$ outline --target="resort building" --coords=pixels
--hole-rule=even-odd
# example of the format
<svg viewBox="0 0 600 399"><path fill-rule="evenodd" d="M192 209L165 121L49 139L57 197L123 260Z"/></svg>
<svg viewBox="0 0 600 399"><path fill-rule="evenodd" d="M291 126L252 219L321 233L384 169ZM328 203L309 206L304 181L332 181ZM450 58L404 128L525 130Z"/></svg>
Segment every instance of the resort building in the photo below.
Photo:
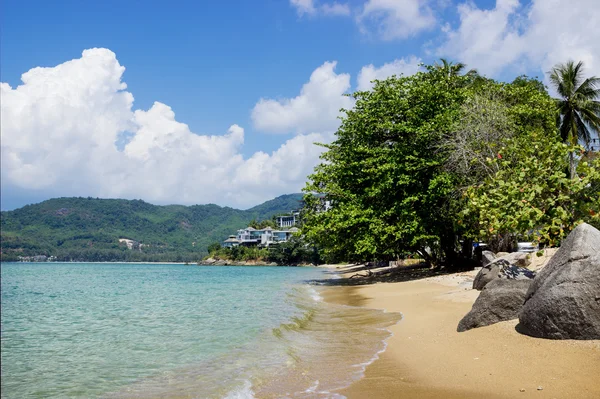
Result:
<svg viewBox="0 0 600 399"><path fill-rule="evenodd" d="M231 248L239 245L239 241L236 237L235 235L230 235L227 240L224 241L222 245L224 247Z"/></svg>
<svg viewBox="0 0 600 399"><path fill-rule="evenodd" d="M289 213L291 214L287 215L277 216L277 224L280 228L291 227L295 226L298 223L300 212L295 210Z"/></svg>
<svg viewBox="0 0 600 399"><path fill-rule="evenodd" d="M281 215L276 217L278 229L277 230L270 227L260 229L256 229L250 226L244 229L239 229L236 235L230 235L222 244L223 247L231 248L238 246L255 246L268 247L271 245L288 241L294 233L300 230L295 226L299 223L300 213L297 209L285 215Z"/></svg>
<svg viewBox="0 0 600 399"><path fill-rule="evenodd" d="M259 246L268 247L271 245L288 241L295 232L299 231L297 228L293 227L287 230L275 230L270 227L267 227L263 229L256 229L252 227L246 227L248 228L238 230L236 235L231 235L228 239L223 242L222 246L230 248L237 246Z"/></svg>

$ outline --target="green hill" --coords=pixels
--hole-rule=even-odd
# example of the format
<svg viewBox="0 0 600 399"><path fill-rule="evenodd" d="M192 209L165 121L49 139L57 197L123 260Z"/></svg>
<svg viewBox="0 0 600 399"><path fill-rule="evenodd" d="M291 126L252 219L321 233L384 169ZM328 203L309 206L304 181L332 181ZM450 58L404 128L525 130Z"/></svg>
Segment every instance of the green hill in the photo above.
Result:
<svg viewBox="0 0 600 399"><path fill-rule="evenodd" d="M0 236L2 260L16 260L18 256L32 256L37 255L56 256L58 260L101 261L198 261L205 255L208 244L225 239L229 235L246 226L253 219L264 220L300 207L302 194L284 195L247 210L240 210L211 204L188 206L175 205L161 206L153 205L140 200L77 198L56 198L10 211L0 212L1 232ZM119 242L119 239L133 240L133 248L129 249L126 242Z"/></svg>

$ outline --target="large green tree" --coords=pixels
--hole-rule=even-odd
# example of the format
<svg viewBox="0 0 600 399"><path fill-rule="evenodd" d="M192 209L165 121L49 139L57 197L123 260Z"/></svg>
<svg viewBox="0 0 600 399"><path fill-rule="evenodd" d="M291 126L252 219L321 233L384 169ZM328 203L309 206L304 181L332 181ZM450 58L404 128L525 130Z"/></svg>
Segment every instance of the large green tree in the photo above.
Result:
<svg viewBox="0 0 600 399"><path fill-rule="evenodd" d="M377 82L372 91L359 92L352 94L356 102L354 108L346 111L334 142L325 146L327 150L322 157L323 161L309 178L305 191L312 193L321 193L326 196L305 196L306 206L303 231L307 238L324 250L329 259L335 258L348 260L393 259L407 252L417 252L434 265L454 257L456 235L454 230L453 213L449 211L449 196L454 189L453 175L442 168L446 156L438 150L440 142L453 127L464 99L466 87L472 78L456 74L449 75L439 68L430 65L424 72ZM331 202L331 208L326 212L320 212L323 199Z"/></svg>
<svg viewBox="0 0 600 399"><path fill-rule="evenodd" d="M562 140L575 146L579 140L588 147L593 134L600 132L600 78L594 76L584 79L583 62L566 61L566 63L557 65L550 71L550 80L556 91L561 98L556 101L560 114L559 129ZM575 153L570 153L570 168L571 178L576 176Z"/></svg>
<svg viewBox="0 0 600 399"><path fill-rule="evenodd" d="M385 260L416 252L434 265L445 264L449 266L463 263L460 241L465 249L470 248L469 238L480 238L480 224L474 212L467 214L461 212L467 205L467 197L462 194L470 187L482 184L497 174L501 168L488 160L502 158L501 148L511 139L521 139L526 145L528 135L537 132L543 137L556 137L554 102L539 81L521 76L508 85L472 74L462 75L446 62L446 67L438 65L426 66L424 71L411 76L395 77L377 82L371 91L354 93L355 107L346 111L334 142L325 146L327 150L322 156L323 161L309 178L305 192L324 194L320 196L307 195L303 232L309 240L323 250L327 260ZM324 201L329 201L330 209L324 212Z"/></svg>

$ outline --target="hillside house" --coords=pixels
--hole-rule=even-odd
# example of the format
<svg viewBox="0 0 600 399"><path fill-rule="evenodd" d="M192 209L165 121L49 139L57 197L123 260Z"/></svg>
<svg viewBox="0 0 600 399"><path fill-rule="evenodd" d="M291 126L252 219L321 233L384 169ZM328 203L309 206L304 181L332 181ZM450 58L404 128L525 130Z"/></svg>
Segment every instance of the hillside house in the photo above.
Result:
<svg viewBox="0 0 600 399"><path fill-rule="evenodd" d="M278 216L276 217L277 221L277 225L281 228L292 227L296 225L299 221L300 212L298 211L293 211L288 215L284 215Z"/></svg>
<svg viewBox="0 0 600 399"><path fill-rule="evenodd" d="M230 248L236 246L259 246L268 247L271 245L288 241L295 232L300 231L295 227L285 230L276 230L269 227L262 229L256 229L252 227L246 227L248 228L238 230L236 235L229 236L229 238L223 242L222 246Z"/></svg>

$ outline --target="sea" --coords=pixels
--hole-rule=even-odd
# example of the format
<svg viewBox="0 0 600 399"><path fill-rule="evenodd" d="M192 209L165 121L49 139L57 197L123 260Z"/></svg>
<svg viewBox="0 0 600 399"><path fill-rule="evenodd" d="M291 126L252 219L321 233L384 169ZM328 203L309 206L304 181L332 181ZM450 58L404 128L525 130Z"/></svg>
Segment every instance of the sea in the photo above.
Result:
<svg viewBox="0 0 600 399"><path fill-rule="evenodd" d="M391 333L389 328L402 318L399 314L358 307L330 304L322 299L323 288L317 281L329 277L321 268L287 267L203 266L168 264L67 263L1 263L1 398L344 398L338 391L363 377L365 368L382 352Z"/></svg>

